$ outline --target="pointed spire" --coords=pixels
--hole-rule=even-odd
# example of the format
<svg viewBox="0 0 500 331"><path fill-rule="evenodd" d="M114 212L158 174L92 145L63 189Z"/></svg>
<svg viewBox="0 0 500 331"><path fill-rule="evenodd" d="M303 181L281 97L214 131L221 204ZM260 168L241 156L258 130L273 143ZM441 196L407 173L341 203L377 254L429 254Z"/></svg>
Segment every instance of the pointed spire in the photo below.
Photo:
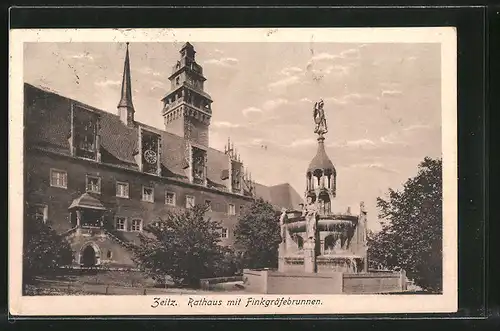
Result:
<svg viewBox="0 0 500 331"><path fill-rule="evenodd" d="M117 107L119 112L120 118L125 124L130 125L134 122L134 112L135 112L132 100L131 76L130 69L129 46L128 41L126 44L126 52L124 64L123 78L122 81L121 98L119 103Z"/></svg>

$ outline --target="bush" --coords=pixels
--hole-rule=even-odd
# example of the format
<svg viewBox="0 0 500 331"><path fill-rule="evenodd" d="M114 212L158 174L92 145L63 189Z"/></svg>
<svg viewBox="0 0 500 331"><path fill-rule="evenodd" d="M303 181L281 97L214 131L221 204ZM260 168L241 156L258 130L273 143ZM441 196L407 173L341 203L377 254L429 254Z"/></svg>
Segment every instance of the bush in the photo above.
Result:
<svg viewBox="0 0 500 331"><path fill-rule="evenodd" d="M370 233L368 242L370 267L381 266L390 269L397 267L403 268L407 273L408 277L414 279L417 285L429 291L436 292L442 292L442 161L426 158L419 165L417 175L406 182L402 191L389 190L387 199L378 198L377 203L380 210L380 217L388 221L383 226L381 231L377 233Z"/></svg>
<svg viewBox="0 0 500 331"><path fill-rule="evenodd" d="M176 213L172 212L168 214L166 218L145 227L144 234L139 234L140 244L134 248L134 259L139 266L154 279L160 283L164 282L168 274L176 285L185 285L198 288L200 279L213 277L219 274L225 274L231 272L231 258L228 250L219 245L221 230L219 222L214 221L209 218L205 217L206 207L198 205L191 209Z"/></svg>
<svg viewBox="0 0 500 331"><path fill-rule="evenodd" d="M257 199L250 205L240 217L239 221L235 230L236 241L236 245L242 248L243 258L243 263L245 268L275 268L278 264L278 248L281 241L279 218L279 213L275 211L272 205L262 199Z"/></svg>
<svg viewBox="0 0 500 331"><path fill-rule="evenodd" d="M73 257L73 253L69 244L63 237L58 234L46 224L37 220L31 215L26 215L24 227L23 254L23 279L24 283L32 283L35 277L49 273L54 273L62 266L71 264Z"/></svg>

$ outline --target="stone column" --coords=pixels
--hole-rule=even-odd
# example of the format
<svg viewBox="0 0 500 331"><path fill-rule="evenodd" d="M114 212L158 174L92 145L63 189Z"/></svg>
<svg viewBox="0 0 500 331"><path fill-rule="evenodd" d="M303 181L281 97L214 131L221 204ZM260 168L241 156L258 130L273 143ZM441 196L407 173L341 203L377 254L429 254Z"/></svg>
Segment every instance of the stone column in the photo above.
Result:
<svg viewBox="0 0 500 331"><path fill-rule="evenodd" d="M77 235L81 234L81 227L82 211L77 209L76 212L76 233Z"/></svg>
<svg viewBox="0 0 500 331"><path fill-rule="evenodd" d="M286 270L286 263L285 259L286 253L286 243L282 242L281 244L280 242L278 253L278 271L281 272L285 272Z"/></svg>
<svg viewBox="0 0 500 331"><path fill-rule="evenodd" d="M304 271L307 273L315 273L316 271L316 263L315 244L315 240L307 240L304 244Z"/></svg>
<svg viewBox="0 0 500 331"><path fill-rule="evenodd" d="M76 215L77 227L80 228L81 226L82 211L80 210L76 210Z"/></svg>

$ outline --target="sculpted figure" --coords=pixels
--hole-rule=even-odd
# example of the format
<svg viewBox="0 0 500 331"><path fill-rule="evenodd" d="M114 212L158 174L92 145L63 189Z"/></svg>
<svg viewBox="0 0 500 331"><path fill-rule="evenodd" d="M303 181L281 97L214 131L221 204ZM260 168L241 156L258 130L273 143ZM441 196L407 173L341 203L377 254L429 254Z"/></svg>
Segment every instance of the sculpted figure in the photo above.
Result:
<svg viewBox="0 0 500 331"><path fill-rule="evenodd" d="M280 216L280 222L281 234L282 242L285 243L286 241L286 216L286 208L283 208L281 212L282 212Z"/></svg>
<svg viewBox="0 0 500 331"><path fill-rule="evenodd" d="M361 201L360 204L360 210L362 213L366 213L366 209L364 201Z"/></svg>
<svg viewBox="0 0 500 331"><path fill-rule="evenodd" d="M322 135L328 132L327 123L323 106L324 106L324 102L325 101L321 100L320 101L315 103L313 115L314 121L316 125L315 128L314 132L320 135Z"/></svg>
<svg viewBox="0 0 500 331"><path fill-rule="evenodd" d="M307 197L307 203L303 211L303 215L305 216L306 224L306 236L309 241L314 240L316 235L317 216L318 212L317 208L315 204L312 200L311 196Z"/></svg>

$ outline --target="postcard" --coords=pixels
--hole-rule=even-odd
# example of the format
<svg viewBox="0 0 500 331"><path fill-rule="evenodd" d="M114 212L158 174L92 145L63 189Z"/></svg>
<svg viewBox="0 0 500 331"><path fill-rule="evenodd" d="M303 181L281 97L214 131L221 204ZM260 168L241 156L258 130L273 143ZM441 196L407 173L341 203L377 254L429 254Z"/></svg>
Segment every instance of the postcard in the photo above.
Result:
<svg viewBox="0 0 500 331"><path fill-rule="evenodd" d="M15 30L10 31L9 112L9 311L14 316L203 315L406 313L456 312L457 308L457 41L454 27L408 28L65 29Z"/></svg>

